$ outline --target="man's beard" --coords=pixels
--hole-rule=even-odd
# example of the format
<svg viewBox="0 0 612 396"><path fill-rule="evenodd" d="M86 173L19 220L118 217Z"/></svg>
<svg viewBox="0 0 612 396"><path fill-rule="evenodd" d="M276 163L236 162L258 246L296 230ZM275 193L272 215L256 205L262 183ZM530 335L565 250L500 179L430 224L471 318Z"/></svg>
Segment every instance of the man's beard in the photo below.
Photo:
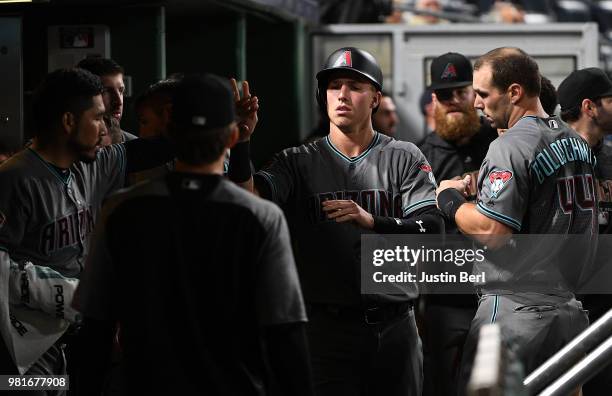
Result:
<svg viewBox="0 0 612 396"><path fill-rule="evenodd" d="M452 142L461 142L463 140L467 140L478 132L480 128L480 119L476 111L472 109L466 110L468 111L461 110L461 116L448 116L445 109L437 107L434 114L435 122L435 132L444 140Z"/></svg>
<svg viewBox="0 0 612 396"><path fill-rule="evenodd" d="M73 152L77 154L77 161L88 163L95 161L97 154L97 149L93 155L89 152L93 149L91 147L83 145L74 138L68 140L68 144Z"/></svg>

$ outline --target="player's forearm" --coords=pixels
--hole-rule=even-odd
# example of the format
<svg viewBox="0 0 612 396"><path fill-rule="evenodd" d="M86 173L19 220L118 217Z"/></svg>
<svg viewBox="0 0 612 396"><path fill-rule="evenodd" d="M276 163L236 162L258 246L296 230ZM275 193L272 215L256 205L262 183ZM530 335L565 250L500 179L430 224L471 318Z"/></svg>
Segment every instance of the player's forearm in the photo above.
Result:
<svg viewBox="0 0 612 396"><path fill-rule="evenodd" d="M429 207L414 213L409 218L394 218L390 217L374 216L374 225L373 229L376 233L387 234L440 234L444 232L444 218L441 212L437 208Z"/></svg>
<svg viewBox="0 0 612 396"><path fill-rule="evenodd" d="M464 203L457 209L454 220L460 231L464 234L469 235L478 241L493 248L503 245L507 239L504 236L512 235L512 229L505 225L484 215L477 210L475 204L471 203Z"/></svg>
<svg viewBox="0 0 612 396"><path fill-rule="evenodd" d="M229 159L228 178L243 188L247 189L249 191L253 192L254 189L250 158L250 141L245 141L236 144L231 150Z"/></svg>

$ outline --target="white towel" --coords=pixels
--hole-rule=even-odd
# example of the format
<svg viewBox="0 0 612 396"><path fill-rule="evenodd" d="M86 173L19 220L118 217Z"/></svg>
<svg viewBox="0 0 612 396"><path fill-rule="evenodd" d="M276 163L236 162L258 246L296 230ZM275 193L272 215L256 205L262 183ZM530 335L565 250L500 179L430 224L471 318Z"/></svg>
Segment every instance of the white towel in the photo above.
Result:
<svg viewBox="0 0 612 396"><path fill-rule="evenodd" d="M57 285L61 284L64 292L62 314L65 315L64 307L70 307L74 290L78 284L78 280L66 278L39 277L31 262L22 269L16 269L22 273L17 274L15 266L11 267L11 260L6 252L0 250L0 332L7 348L17 367L20 374L24 374L64 333L69 327L69 321L58 317L58 307L53 302L57 293ZM15 276L21 276L25 273L28 277L29 299L28 305L43 309L56 308L48 313L22 305L11 304L10 297L21 293L11 289L10 285L12 280L14 290Z"/></svg>

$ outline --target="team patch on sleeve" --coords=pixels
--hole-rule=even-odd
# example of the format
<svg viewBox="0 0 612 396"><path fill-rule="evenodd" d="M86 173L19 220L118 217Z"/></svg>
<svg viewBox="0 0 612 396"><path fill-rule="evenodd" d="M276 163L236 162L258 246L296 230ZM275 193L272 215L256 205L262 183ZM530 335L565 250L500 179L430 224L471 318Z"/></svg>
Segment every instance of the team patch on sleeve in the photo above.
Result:
<svg viewBox="0 0 612 396"><path fill-rule="evenodd" d="M2 228L6 221L6 217L2 211L0 209L0 229Z"/></svg>
<svg viewBox="0 0 612 396"><path fill-rule="evenodd" d="M488 178L490 182L490 198L497 198L501 192L508 183L513 177L512 171L507 170L498 170L489 172Z"/></svg>
<svg viewBox="0 0 612 396"><path fill-rule="evenodd" d="M435 178L433 174L431 166L427 164L423 164L419 166L420 169L428 174L428 177L430 181L433 185L437 187L437 182L436 184Z"/></svg>

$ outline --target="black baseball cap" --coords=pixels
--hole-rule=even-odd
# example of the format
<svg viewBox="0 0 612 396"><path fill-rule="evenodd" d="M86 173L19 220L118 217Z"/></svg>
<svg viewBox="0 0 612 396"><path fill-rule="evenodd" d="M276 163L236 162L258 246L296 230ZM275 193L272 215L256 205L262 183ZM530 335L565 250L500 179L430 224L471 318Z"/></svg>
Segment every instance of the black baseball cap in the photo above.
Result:
<svg viewBox="0 0 612 396"><path fill-rule="evenodd" d="M557 92L560 106L562 111L570 109L580 105L584 99L589 99L593 100L604 97L612 96L612 80L608 77L604 71L598 68L587 68L574 71L559 85Z"/></svg>
<svg viewBox="0 0 612 396"><path fill-rule="evenodd" d="M186 76L177 83L172 100L172 113L171 118L173 123L178 126L193 126L198 127L202 130L208 130L227 126L235 120L234 99L228 80L212 74L196 74Z"/></svg>
<svg viewBox="0 0 612 396"><path fill-rule="evenodd" d="M430 90L438 90L442 89L464 87L472 84L473 78L473 69L470 61L465 56L458 53L448 52L436 58L432 61L430 69L431 75L431 85L427 88Z"/></svg>

